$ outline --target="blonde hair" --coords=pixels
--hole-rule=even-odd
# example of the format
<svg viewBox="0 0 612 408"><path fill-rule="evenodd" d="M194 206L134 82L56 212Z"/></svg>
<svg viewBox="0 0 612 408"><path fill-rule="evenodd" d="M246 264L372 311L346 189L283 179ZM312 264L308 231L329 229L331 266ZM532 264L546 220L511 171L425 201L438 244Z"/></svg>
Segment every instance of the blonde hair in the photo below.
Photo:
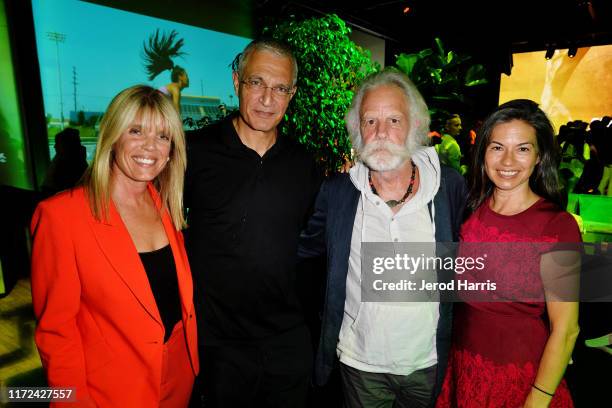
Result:
<svg viewBox="0 0 612 408"><path fill-rule="evenodd" d="M153 182L161 198L162 208L168 210L174 226L178 230L185 226L183 211L183 188L186 165L186 153L185 138L180 117L170 99L154 88L143 85L138 85L123 90L113 98L101 121L95 156L83 179L83 185L88 195L93 216L98 220L108 220L111 191L111 176L114 157L113 148L123 133L138 117L144 130L161 126L164 132L171 140L171 147L169 161Z"/></svg>

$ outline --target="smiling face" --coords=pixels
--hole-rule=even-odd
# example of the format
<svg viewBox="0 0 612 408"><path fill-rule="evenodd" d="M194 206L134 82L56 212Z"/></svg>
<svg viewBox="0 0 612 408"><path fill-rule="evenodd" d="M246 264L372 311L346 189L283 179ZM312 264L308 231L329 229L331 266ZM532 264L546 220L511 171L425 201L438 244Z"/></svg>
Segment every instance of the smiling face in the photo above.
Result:
<svg viewBox="0 0 612 408"><path fill-rule="evenodd" d="M531 191L529 184L529 179L539 161L538 149L535 129L524 121L515 119L509 122L499 124L494 127L485 154L485 170L488 177L498 190L510 192L522 192Z"/></svg>
<svg viewBox="0 0 612 408"><path fill-rule="evenodd" d="M406 140L410 129L408 104L405 95L399 87L392 85L382 85L367 92L364 96L360 107L361 134L363 141L363 148L360 153L361 159L372 169L378 171L387 171L397 169L410 155L410 150L407 146Z"/></svg>
<svg viewBox="0 0 612 408"><path fill-rule="evenodd" d="M148 127L143 126L139 116L123 131L113 148L114 159L112 166L112 170L115 181L126 181L130 183L146 183L155 179L164 169L168 161L172 146L171 139L164 127L159 123L154 126Z"/></svg>
<svg viewBox="0 0 612 408"><path fill-rule="evenodd" d="M235 91L239 97L239 120L253 130L269 134L274 133L284 114L293 95L281 95L274 93L270 87L278 87L293 88L293 69L292 60L288 57L282 56L266 50L255 50L249 56L241 79L235 71L233 77ZM245 86L241 81L257 81L269 88L259 89Z"/></svg>

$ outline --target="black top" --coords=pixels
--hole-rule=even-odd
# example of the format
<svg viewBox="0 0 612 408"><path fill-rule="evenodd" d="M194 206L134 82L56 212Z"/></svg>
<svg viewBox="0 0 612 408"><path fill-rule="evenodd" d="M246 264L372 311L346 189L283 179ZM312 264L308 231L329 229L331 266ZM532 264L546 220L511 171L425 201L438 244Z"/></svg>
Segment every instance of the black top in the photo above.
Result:
<svg viewBox="0 0 612 408"><path fill-rule="evenodd" d="M321 179L313 158L296 142L281 134L275 143L262 157L242 143L234 128L230 118L187 136L188 165L185 186L185 204L188 209L187 249L195 285L195 294L201 340L204 344L218 344L230 341L253 341L276 335L304 323L295 288L295 268L297 260L297 239L312 207Z"/></svg>
<svg viewBox="0 0 612 408"><path fill-rule="evenodd" d="M142 263L147 274L150 285L162 320L165 330L164 343L168 340L176 323L181 319L181 307L176 269L173 256L170 245L166 246L155 251L139 253Z"/></svg>

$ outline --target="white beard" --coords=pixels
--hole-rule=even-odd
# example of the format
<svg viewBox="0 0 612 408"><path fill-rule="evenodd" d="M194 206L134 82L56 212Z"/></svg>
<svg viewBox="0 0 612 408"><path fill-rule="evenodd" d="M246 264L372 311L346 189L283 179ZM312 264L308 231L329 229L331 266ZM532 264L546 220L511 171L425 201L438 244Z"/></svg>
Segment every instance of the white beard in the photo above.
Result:
<svg viewBox="0 0 612 408"><path fill-rule="evenodd" d="M372 170L381 172L394 170L400 167L405 161L411 157L414 151L411 146L399 145L393 143L387 140L377 140L369 143L362 148L358 155L365 164Z"/></svg>

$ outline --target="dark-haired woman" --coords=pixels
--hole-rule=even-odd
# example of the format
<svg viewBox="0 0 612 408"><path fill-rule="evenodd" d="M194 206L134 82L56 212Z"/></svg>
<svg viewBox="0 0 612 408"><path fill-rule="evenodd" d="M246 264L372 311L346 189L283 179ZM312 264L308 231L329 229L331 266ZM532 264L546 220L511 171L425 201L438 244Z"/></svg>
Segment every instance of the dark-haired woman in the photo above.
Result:
<svg viewBox="0 0 612 408"><path fill-rule="evenodd" d="M457 305L453 331L453 340L447 373L436 407L572 407L573 403L563 378L578 332L578 304L574 296L564 297L549 284L562 275L573 290L578 279L580 258L576 243L581 240L578 227L571 215L562 210L558 187L557 172L558 155L550 122L534 101L514 100L501 105L483 123L476 146L473 171L474 179L470 196L471 216L462 227L460 256L473 256L485 248L489 252L483 270L462 276L466 280L495 282L498 290L489 294L485 302L462 295L466 302ZM575 243L567 248L561 243Z"/></svg>

